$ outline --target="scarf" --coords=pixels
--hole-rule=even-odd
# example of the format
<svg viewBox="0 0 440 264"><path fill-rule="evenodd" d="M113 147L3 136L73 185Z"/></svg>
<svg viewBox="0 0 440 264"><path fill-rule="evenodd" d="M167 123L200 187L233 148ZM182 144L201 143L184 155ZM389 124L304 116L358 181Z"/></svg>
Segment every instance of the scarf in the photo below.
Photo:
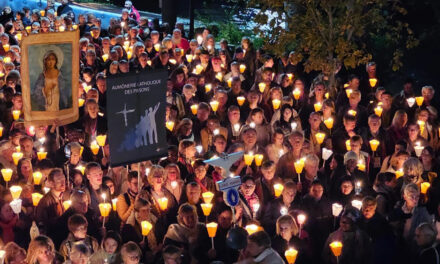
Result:
<svg viewBox="0 0 440 264"><path fill-rule="evenodd" d="M0 221L0 227L2 230L2 239L5 244L9 242L13 242L15 237L14 232L14 228L18 218L16 217L14 217L10 222L6 223Z"/></svg>

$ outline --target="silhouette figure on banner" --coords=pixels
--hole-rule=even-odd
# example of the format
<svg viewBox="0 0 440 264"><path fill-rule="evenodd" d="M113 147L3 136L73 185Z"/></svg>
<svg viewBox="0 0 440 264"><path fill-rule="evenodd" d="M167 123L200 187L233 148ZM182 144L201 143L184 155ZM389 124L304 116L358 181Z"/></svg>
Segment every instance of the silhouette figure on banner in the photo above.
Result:
<svg viewBox="0 0 440 264"><path fill-rule="evenodd" d="M125 135L124 140L118 150L119 151L125 150L130 151L136 148L143 146L153 145L158 143L157 129L156 122L156 114L159 107L161 103L157 103L154 107L150 107L145 110L145 115L140 116L140 121L136 124L134 128L129 129Z"/></svg>

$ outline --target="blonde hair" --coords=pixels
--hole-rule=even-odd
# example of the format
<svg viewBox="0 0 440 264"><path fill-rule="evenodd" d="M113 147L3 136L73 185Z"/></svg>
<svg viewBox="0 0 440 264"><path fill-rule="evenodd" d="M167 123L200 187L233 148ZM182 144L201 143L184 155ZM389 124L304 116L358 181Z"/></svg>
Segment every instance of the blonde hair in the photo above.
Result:
<svg viewBox="0 0 440 264"><path fill-rule="evenodd" d="M153 179L155 174L160 173L162 177L163 181L164 179L164 177L165 171L163 167L159 165L152 165L150 172L147 177L147 180L150 185L153 185Z"/></svg>
<svg viewBox="0 0 440 264"><path fill-rule="evenodd" d="M287 215L280 216L277 220L276 225L276 234L279 235L280 235L280 225L286 223L286 224L290 224L292 232L292 235L295 236L299 233L299 229L297 224L295 220L291 215L287 214Z"/></svg>
<svg viewBox="0 0 440 264"><path fill-rule="evenodd" d="M177 171L177 178L180 179L181 179L180 173L180 169L177 164L173 163L169 163L171 164L166 165L164 169L164 182L166 182L167 181L168 173L170 169L175 168Z"/></svg>
<svg viewBox="0 0 440 264"><path fill-rule="evenodd" d="M198 216L196 207L188 203L183 203L179 208L178 212L177 221L179 225L185 226L183 222L182 215L183 213L187 213L191 212L193 213L196 220L197 222L198 220Z"/></svg>
<svg viewBox="0 0 440 264"><path fill-rule="evenodd" d="M54 257L55 257L55 249L53 241L48 237L43 235L40 235L30 242L28 249L26 260L27 264L37 264L38 262L37 258L39 254L38 255L38 251L42 248L45 247L45 249L49 249Z"/></svg>

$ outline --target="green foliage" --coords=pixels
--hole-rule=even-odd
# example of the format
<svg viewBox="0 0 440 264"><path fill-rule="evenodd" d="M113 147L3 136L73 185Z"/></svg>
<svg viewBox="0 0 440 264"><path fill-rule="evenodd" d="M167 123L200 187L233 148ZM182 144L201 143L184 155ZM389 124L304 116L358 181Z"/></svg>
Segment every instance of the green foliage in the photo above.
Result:
<svg viewBox="0 0 440 264"><path fill-rule="evenodd" d="M254 42L254 46L259 47L263 46L263 42L260 38L256 38L253 31L242 27L233 21L233 17L237 10L231 10L227 11L223 9L222 19L217 19L210 15L204 15L196 11L196 16L200 23L207 27L212 33L217 40L226 39L230 45L240 45L241 39L245 36L250 37Z"/></svg>
<svg viewBox="0 0 440 264"><path fill-rule="evenodd" d="M255 30L265 41L265 48L276 54L280 55L287 50L295 50L297 60L303 60L306 71L318 70L332 76L339 66L343 65L347 68L354 68L371 60L374 43L381 43L385 49L393 50L393 55L391 63L393 70L399 69L402 65L401 60L405 49L413 48L418 42L408 24L402 22L398 19L406 15L406 11L397 0L312 0L251 0L250 4L261 8L260 12L255 18L255 22L259 25ZM268 14L272 14L269 18Z"/></svg>

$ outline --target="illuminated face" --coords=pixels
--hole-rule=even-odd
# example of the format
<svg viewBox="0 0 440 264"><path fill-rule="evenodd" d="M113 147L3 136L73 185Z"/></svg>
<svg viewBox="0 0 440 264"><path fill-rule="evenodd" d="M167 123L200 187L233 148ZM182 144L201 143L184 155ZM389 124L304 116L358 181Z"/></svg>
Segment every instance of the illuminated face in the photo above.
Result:
<svg viewBox="0 0 440 264"><path fill-rule="evenodd" d="M362 208L362 213L366 219L371 219L374 215L376 210L376 206L370 205L368 206L366 206Z"/></svg>
<svg viewBox="0 0 440 264"><path fill-rule="evenodd" d="M92 167L89 171L88 170L87 177L90 182L92 186L100 186L102 183L103 172L101 168L97 167Z"/></svg>
<svg viewBox="0 0 440 264"><path fill-rule="evenodd" d="M116 252L118 245L117 241L112 238L107 238L104 242L104 248L107 253L112 254Z"/></svg>
<svg viewBox="0 0 440 264"><path fill-rule="evenodd" d="M350 181L346 181L341 184L341 190L342 194L347 195L349 195L353 190L353 185Z"/></svg>

